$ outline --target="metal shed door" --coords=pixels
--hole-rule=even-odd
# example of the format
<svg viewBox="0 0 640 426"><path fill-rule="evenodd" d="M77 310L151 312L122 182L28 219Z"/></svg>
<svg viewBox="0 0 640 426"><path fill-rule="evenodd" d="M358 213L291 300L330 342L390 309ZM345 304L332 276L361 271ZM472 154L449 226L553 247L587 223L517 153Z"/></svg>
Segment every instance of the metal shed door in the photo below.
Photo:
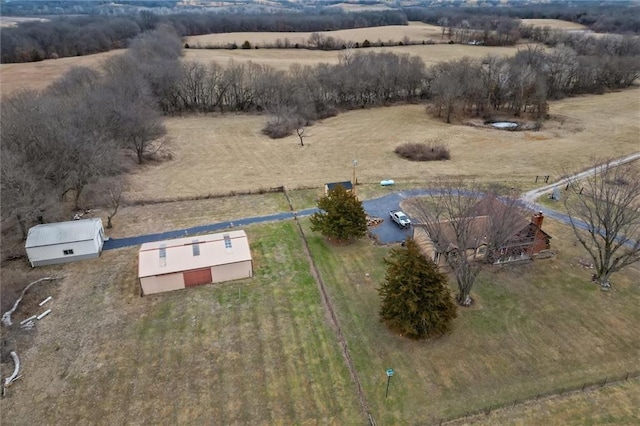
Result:
<svg viewBox="0 0 640 426"><path fill-rule="evenodd" d="M183 272L185 287L190 287L195 286L212 283L212 277L211 268L203 269Z"/></svg>

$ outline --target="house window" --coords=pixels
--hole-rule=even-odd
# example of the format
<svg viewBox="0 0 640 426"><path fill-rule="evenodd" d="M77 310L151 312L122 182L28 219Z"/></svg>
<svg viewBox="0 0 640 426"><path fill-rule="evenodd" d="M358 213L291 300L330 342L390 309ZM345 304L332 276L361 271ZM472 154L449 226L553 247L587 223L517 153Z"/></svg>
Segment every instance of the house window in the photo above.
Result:
<svg viewBox="0 0 640 426"><path fill-rule="evenodd" d="M199 245L198 240L193 240L192 245L193 256L199 256L200 254L200 249Z"/></svg>
<svg viewBox="0 0 640 426"><path fill-rule="evenodd" d="M66 255L73 255L74 253L73 249L66 249L68 250L63 250L63 254Z"/></svg>

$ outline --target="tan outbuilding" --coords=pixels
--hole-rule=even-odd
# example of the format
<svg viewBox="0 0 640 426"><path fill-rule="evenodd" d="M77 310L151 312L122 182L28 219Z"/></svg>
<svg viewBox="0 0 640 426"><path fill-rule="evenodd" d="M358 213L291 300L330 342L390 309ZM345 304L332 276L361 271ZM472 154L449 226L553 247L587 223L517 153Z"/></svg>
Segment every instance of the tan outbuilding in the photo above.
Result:
<svg viewBox="0 0 640 426"><path fill-rule="evenodd" d="M145 295L207 284L252 277L253 273L252 258L246 233L242 230L213 234L142 244L139 253L139 277L142 294Z"/></svg>

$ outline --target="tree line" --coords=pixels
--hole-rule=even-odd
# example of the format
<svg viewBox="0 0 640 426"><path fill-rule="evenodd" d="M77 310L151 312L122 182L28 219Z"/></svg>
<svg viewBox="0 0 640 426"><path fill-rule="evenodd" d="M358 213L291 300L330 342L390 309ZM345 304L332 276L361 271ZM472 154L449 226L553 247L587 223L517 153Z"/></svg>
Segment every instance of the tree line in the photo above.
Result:
<svg viewBox="0 0 640 426"><path fill-rule="evenodd" d="M61 57L85 55L128 46L130 40L143 32L153 30L159 25L170 25L180 37L213 33L244 32L313 32L390 25L407 25L407 20L404 13L397 11L345 13L341 12L300 14L291 13L269 14L189 14L157 15L148 11L143 11L136 15L126 15L114 17L95 15L67 18L56 18L47 22L26 22L14 28L3 28L0 55L2 63L19 62L29 62Z"/></svg>
<svg viewBox="0 0 640 426"><path fill-rule="evenodd" d="M566 44L549 50L538 47L523 48L513 57L488 56L480 60L466 58L443 63L427 68L420 58L388 52L365 52L347 49L341 53L339 63L304 66L295 65L287 72L254 63L203 64L195 62L185 62L182 67L182 77L171 98L164 102L168 107L167 112L176 113L195 111L203 112L248 111L267 112L270 116L264 132L275 137L288 135L297 127L335 114L341 110L381 105L398 102L430 101L448 122L454 113L481 116L489 115L497 111L518 116L526 112L542 119L547 112L547 101L577 94L596 93L629 87L640 74L640 56L636 53L640 44L637 40L611 37L594 42L609 46L607 56L601 53L590 55L580 54Z"/></svg>
<svg viewBox="0 0 640 426"><path fill-rule="evenodd" d="M139 163L161 152L165 133L161 107L157 100L164 96L164 87L171 78L179 76L181 47L180 39L169 29L164 27L145 34L133 41L127 53L108 59L100 71L84 68L74 68L43 92L24 91L2 103L3 118L0 124L2 143L1 181L3 200L1 207L3 225L10 223L17 224L24 238L27 226L35 221L54 220L64 217L63 200L70 196L76 209L86 189L97 183L105 185L124 171L125 157L132 157ZM110 192L104 186L99 192Z"/></svg>
<svg viewBox="0 0 640 426"><path fill-rule="evenodd" d="M586 2L574 3L563 1L554 2L519 4L514 2L507 7L496 5L489 7L457 7L453 6L433 7L409 7L401 9L410 21L420 21L436 25L446 22L447 27L456 28L466 21L469 27L475 29L496 28L500 25L509 25L509 21L517 22L521 19L555 19L568 21L583 25L592 31L604 33L633 34L640 34L640 7L637 3L626 1L612 2Z"/></svg>
<svg viewBox="0 0 640 426"><path fill-rule="evenodd" d="M170 27L162 26L135 39L126 53L109 59L100 72L85 68L75 68L43 92L25 92L3 102L2 139L2 219L11 218L22 226L36 219L43 207L59 205L61 198L70 196L77 207L87 187L122 172L122 156L130 155L139 164L163 151L164 128L161 115L200 112L259 112L268 116L263 132L273 137L281 137L344 110L403 102L425 102L448 122L456 114L486 117L496 113L516 116L527 113L543 119L547 109L547 100L579 93L595 93L629 86L639 74L638 56L628 56L636 47L611 49L614 54L607 56L581 56L570 47L563 46L546 51L538 47L521 50L512 58L486 57L481 60L462 59L426 67L420 58L386 52L343 51L337 64L294 65L287 71L280 71L264 65L238 62L204 64L179 60L182 48L180 39Z"/></svg>

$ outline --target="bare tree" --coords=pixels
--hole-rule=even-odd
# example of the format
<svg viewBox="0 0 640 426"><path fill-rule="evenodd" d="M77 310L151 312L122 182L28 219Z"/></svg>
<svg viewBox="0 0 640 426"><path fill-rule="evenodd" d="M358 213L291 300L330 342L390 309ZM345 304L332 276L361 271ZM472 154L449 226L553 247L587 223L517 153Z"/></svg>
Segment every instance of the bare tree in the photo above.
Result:
<svg viewBox="0 0 640 426"><path fill-rule="evenodd" d="M3 227L11 221L13 225L17 224L23 239L27 238L27 226L43 213L45 209L55 205L56 198L47 182L42 182L33 172L30 166L19 153L11 151L7 146L3 144L1 150L2 161L0 163L1 174L0 179L2 195L1 212Z"/></svg>
<svg viewBox="0 0 640 426"><path fill-rule="evenodd" d="M119 180L113 180L105 185L106 194L107 198L106 200L109 211L107 218L107 228L110 229L112 228L112 220L117 213L121 203L124 187L122 180L118 179Z"/></svg>
<svg viewBox="0 0 640 426"><path fill-rule="evenodd" d="M148 84L139 74L125 67L120 72L112 70L108 79L103 86L103 102L108 111L108 127L110 136L122 147L135 152L139 165L143 162L146 155L155 153L161 148L164 142L162 138L166 133L166 129L163 123L161 113L154 105Z"/></svg>
<svg viewBox="0 0 640 426"><path fill-rule="evenodd" d="M439 190L426 197L416 198L409 202L411 212L425 229L431 239L437 257L443 256L446 262L455 275L458 287L457 302L464 306L469 306L471 302L470 292L480 271L480 264L473 261L473 256L468 256L468 250L477 248L479 244L478 224L476 219L471 213L478 202L476 184L464 185L460 182L444 182L439 185Z"/></svg>
<svg viewBox="0 0 640 426"><path fill-rule="evenodd" d="M449 18L447 17L442 17L436 21L439 26L441 26L441 39L443 39L446 31L449 24Z"/></svg>
<svg viewBox="0 0 640 426"><path fill-rule="evenodd" d="M301 127L297 127L296 130L298 137L299 137L301 146L304 147L304 145L303 138L308 137L304 135L304 133L305 129Z"/></svg>
<svg viewBox="0 0 640 426"><path fill-rule="evenodd" d="M564 202L570 217L570 222L578 240L588 253L592 260L596 271L593 278L604 289L609 288L611 275L640 260L640 174L635 164L617 166L610 161L597 165L586 179L569 186L571 193Z"/></svg>
<svg viewBox="0 0 640 426"><path fill-rule="evenodd" d="M526 218L527 214L518 196L518 192L514 189L497 184L491 184L482 188L484 195L465 216L474 217L485 217L482 230L486 244L486 254L484 258L485 263L495 264L500 249L508 250L507 244L514 234L521 230L528 222ZM520 252L508 253L501 253L507 256L520 254Z"/></svg>

